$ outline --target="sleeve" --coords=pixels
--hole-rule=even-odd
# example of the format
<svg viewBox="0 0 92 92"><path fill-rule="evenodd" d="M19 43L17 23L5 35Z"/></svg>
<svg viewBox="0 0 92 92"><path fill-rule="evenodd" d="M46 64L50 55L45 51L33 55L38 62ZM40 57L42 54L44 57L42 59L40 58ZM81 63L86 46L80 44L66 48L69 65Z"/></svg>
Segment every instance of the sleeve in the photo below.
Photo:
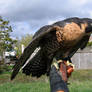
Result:
<svg viewBox="0 0 92 92"><path fill-rule="evenodd" d="M59 72L54 65L51 67L50 73L50 77L49 75L50 79L49 77L50 81L51 92L55 92L60 91L69 92L69 90L67 86L67 83L63 81L61 76Z"/></svg>

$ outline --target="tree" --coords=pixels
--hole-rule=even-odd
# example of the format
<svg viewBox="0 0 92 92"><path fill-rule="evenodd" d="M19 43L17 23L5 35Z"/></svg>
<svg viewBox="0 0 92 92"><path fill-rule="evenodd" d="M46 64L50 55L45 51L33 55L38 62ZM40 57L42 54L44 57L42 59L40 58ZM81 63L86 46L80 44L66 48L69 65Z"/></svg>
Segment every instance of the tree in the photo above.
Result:
<svg viewBox="0 0 92 92"><path fill-rule="evenodd" d="M32 34L28 34L24 36L22 36L20 40L18 38L17 41L16 45L17 49L17 55L20 55L22 53L21 49L22 43L24 46L25 47L31 42L33 34L32 36Z"/></svg>
<svg viewBox="0 0 92 92"><path fill-rule="evenodd" d="M15 40L13 40L10 36L11 31L12 33L12 28L9 24L9 21L3 20L1 16L0 19L0 56L3 56L3 52L6 50L8 50L12 49L13 44L17 41Z"/></svg>
<svg viewBox="0 0 92 92"><path fill-rule="evenodd" d="M25 47L31 42L32 38L33 35L31 34L27 34L26 36L22 36L20 43L24 45Z"/></svg>
<svg viewBox="0 0 92 92"><path fill-rule="evenodd" d="M3 20L3 19L0 15L0 58L1 56L0 63L0 74L4 71L5 71L9 68L4 64L3 53L7 50L9 50L13 48L13 46L17 41L18 40L13 40L10 36L11 31L12 33L12 28L9 24L9 21Z"/></svg>

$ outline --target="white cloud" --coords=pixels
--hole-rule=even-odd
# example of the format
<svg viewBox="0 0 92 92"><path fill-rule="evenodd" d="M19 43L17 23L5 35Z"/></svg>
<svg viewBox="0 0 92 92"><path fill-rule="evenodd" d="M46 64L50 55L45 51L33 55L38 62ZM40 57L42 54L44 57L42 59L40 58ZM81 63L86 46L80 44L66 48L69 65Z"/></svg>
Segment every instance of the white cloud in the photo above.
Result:
<svg viewBox="0 0 92 92"><path fill-rule="evenodd" d="M92 0L69 0L69 1L71 4L77 6L75 5L81 6L85 5L85 4L90 2Z"/></svg>
<svg viewBox="0 0 92 92"><path fill-rule="evenodd" d="M14 0L6 0L8 1L4 0L0 0L0 15L2 15L7 14L9 10L9 6L11 6L14 2L16 0L12 1Z"/></svg>
<svg viewBox="0 0 92 92"><path fill-rule="evenodd" d="M42 26L47 24L51 24L56 21L64 19L64 18L77 16L78 17L88 17L92 18L92 12L91 14L92 6L92 0L0 0L0 15L5 18L11 21L12 26L13 24L14 30L14 36L25 35L27 33L32 33L38 29ZM22 30L26 30L27 31L22 31ZM34 30L32 31L29 30Z"/></svg>
<svg viewBox="0 0 92 92"><path fill-rule="evenodd" d="M58 20L50 20L49 22L48 20L48 25L50 25L56 22Z"/></svg>
<svg viewBox="0 0 92 92"><path fill-rule="evenodd" d="M15 36L19 37L24 36L24 35L33 33L33 32L29 24L24 22L14 22L16 23L12 23L13 29L13 33L11 33L12 37L16 37Z"/></svg>
<svg viewBox="0 0 92 92"><path fill-rule="evenodd" d="M90 10L88 11L90 18L92 18L92 10Z"/></svg>

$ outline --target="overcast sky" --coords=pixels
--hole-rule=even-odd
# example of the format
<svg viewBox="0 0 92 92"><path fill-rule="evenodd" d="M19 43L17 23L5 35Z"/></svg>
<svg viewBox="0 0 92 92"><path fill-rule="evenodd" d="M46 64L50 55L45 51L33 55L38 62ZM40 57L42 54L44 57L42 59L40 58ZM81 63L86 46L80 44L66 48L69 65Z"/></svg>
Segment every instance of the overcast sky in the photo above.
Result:
<svg viewBox="0 0 92 92"><path fill-rule="evenodd" d="M6 19L9 20L11 25L12 25L13 29L13 31L12 36L15 37L20 37L27 34L31 34L35 33L38 29L44 25L51 24L56 21L64 19L70 17L85 17L92 18L92 0L0 0L0 15Z"/></svg>

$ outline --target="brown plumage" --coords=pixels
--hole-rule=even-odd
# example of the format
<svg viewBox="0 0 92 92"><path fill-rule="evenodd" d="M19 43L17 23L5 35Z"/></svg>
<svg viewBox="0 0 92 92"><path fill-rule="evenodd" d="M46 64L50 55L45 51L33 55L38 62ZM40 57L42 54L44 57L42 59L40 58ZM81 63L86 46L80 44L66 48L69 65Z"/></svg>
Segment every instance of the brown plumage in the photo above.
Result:
<svg viewBox="0 0 92 92"><path fill-rule="evenodd" d="M24 52L21 56L18 62L15 64L11 78L12 79L16 76L20 69L26 62L30 56L34 51L37 47L40 47L40 49L36 54L23 69L23 73L27 74L25 75L30 75L39 77L43 74L49 74L50 67L53 59L55 57L58 61L59 59L66 60L67 60L71 58L76 52L79 48L81 49L85 48L86 45L89 39L91 33L92 25L91 27L92 20L87 18L70 18L68 19L54 23L53 25L48 25L43 27L37 31L35 35L34 35L32 40L30 44L25 48Z"/></svg>

